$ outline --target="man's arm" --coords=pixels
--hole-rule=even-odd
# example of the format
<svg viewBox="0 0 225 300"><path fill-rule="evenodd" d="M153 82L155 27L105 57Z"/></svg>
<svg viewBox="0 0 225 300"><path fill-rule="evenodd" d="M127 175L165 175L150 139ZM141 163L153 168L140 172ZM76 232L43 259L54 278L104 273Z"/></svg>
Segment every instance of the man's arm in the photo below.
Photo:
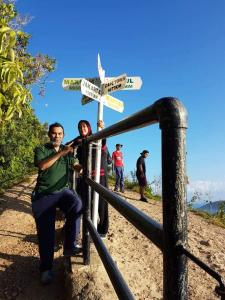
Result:
<svg viewBox="0 0 225 300"><path fill-rule="evenodd" d="M142 160L140 159L138 159L137 164L137 172L138 172L140 176L144 176L143 168L142 164Z"/></svg>
<svg viewBox="0 0 225 300"><path fill-rule="evenodd" d="M124 164L123 153L121 152L122 165L122 166L124 170Z"/></svg>
<svg viewBox="0 0 225 300"><path fill-rule="evenodd" d="M60 150L55 154L52 156L45 159L41 160L37 162L37 165L40 170L45 170L52 166L59 158L73 152L73 146L72 148L70 143L69 145L65 146L65 148L61 150Z"/></svg>

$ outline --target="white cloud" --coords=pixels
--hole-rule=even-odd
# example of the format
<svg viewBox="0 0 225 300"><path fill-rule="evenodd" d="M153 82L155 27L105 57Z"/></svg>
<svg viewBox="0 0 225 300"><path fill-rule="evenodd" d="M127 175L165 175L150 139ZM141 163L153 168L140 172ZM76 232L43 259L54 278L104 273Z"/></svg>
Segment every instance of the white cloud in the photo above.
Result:
<svg viewBox="0 0 225 300"><path fill-rule="evenodd" d="M191 183L187 186L188 192L195 192L196 190L200 192L207 192L211 191L212 192L216 192L220 191L225 193L225 181L208 181L196 180L198 181L189 182Z"/></svg>
<svg viewBox="0 0 225 300"><path fill-rule="evenodd" d="M200 180L196 180L198 181L193 181L188 184L187 187L188 196L189 200L190 198L193 194L195 192L201 193L201 198L210 198L211 201L221 200L225 199L225 181L209 181L211 180L206 181Z"/></svg>

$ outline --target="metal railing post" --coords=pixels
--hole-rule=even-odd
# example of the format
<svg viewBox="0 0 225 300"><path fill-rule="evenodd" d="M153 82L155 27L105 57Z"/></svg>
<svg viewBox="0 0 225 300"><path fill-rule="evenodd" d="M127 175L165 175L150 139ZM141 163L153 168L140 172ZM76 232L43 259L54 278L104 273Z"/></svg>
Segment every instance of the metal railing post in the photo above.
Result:
<svg viewBox="0 0 225 300"><path fill-rule="evenodd" d="M89 190L90 188L86 182L86 178L88 177L89 173L90 166L91 160L90 149L86 140L84 139L82 142L82 160L83 170L82 187L82 191L83 211L83 257L85 266L90 264L90 235L87 224L87 220L90 218L90 194Z"/></svg>
<svg viewBox="0 0 225 300"><path fill-rule="evenodd" d="M164 299L171 300L183 300L187 299L187 257L178 250L178 246L182 245L186 246L187 242L187 225L186 202L186 141L187 115L185 110L181 103L173 99L170 101L166 102L162 109L160 119L160 127L162 131L162 187L163 209L163 258L164 280L163 284L164 288Z"/></svg>

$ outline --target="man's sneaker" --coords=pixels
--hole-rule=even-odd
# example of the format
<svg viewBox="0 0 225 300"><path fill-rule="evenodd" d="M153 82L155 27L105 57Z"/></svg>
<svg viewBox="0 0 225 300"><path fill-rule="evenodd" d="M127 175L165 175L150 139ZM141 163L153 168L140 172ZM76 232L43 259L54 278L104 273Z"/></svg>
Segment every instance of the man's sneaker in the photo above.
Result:
<svg viewBox="0 0 225 300"><path fill-rule="evenodd" d="M53 280L53 276L54 278L52 270L47 270L43 272L41 272L41 279L40 277L41 282L43 285L47 285L51 283Z"/></svg>
<svg viewBox="0 0 225 300"><path fill-rule="evenodd" d="M118 188L114 188L114 191L117 192L118 192Z"/></svg>
<svg viewBox="0 0 225 300"><path fill-rule="evenodd" d="M82 252L83 250L82 246L78 245L77 245L72 249L64 249L63 255L67 257L74 256L75 256Z"/></svg>
<svg viewBox="0 0 225 300"><path fill-rule="evenodd" d="M99 234L101 238L102 239L106 239L106 234L99 233Z"/></svg>
<svg viewBox="0 0 225 300"><path fill-rule="evenodd" d="M148 202L147 198L143 197L142 198L141 196L140 201L144 202Z"/></svg>
<svg viewBox="0 0 225 300"><path fill-rule="evenodd" d="M123 193L125 192L124 189L120 189L120 192Z"/></svg>

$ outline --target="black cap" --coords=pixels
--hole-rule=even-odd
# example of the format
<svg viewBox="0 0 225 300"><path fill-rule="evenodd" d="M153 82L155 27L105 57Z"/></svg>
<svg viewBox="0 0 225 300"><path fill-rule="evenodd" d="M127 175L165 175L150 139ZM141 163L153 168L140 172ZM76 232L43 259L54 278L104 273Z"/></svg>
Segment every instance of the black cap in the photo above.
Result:
<svg viewBox="0 0 225 300"><path fill-rule="evenodd" d="M121 144L116 144L116 148L118 146L123 147L123 145Z"/></svg>
<svg viewBox="0 0 225 300"><path fill-rule="evenodd" d="M143 150L140 154L142 155L143 154L149 153L149 151L147 150Z"/></svg>

